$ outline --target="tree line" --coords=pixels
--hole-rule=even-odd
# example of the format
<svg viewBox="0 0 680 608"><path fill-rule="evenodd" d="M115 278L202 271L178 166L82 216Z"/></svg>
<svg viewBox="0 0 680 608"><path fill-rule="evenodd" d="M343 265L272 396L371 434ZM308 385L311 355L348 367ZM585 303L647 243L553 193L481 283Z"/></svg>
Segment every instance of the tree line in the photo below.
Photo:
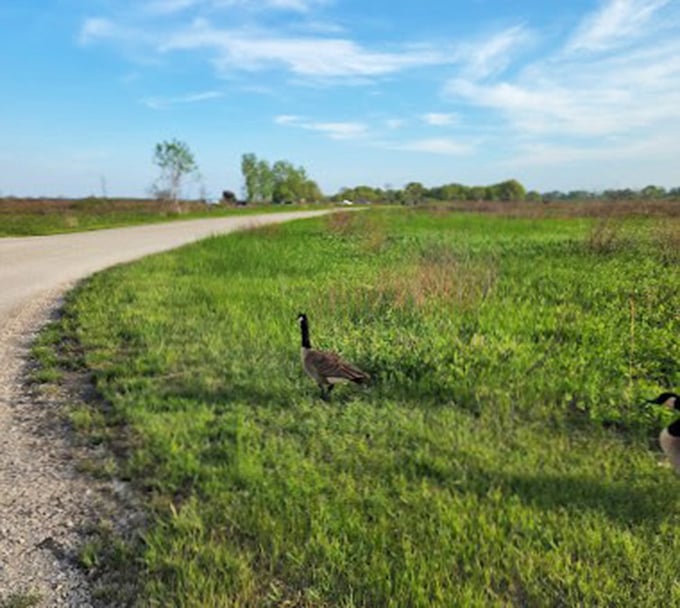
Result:
<svg viewBox="0 0 680 608"><path fill-rule="evenodd" d="M360 202L386 202L402 204L415 204L427 200L449 201L456 200L485 200L516 201L525 200L528 195L523 185L513 178L499 183L487 186L471 186L455 183L428 188L419 182L410 182L402 189L384 188L375 188L368 186L360 186L352 188L344 188L330 198L331 200L340 201L345 199Z"/></svg>
<svg viewBox="0 0 680 608"><path fill-rule="evenodd" d="M241 158L241 172L243 176L245 203L289 203L330 201L335 202L408 204L412 205L427 201L528 201L539 202L579 200L656 200L680 198L680 187L668 189L651 184L641 189L610 189L599 192L581 190L540 192L526 189L518 180L510 179L487 186L469 186L456 182L428 188L419 182L409 182L403 188L397 189L387 186L382 188L365 185L341 188L336 194L326 197L321 191L317 183L309 177L304 167L296 166L285 160L278 160L272 163L258 157L253 153L244 153ZM154 161L161 170L161 175L153 189L156 194L176 203L180 196L183 179L191 174L199 176L198 166L191 151L186 143L176 140L158 143L154 150ZM223 194L223 200L228 203L237 199L232 192L226 190Z"/></svg>
<svg viewBox="0 0 680 608"><path fill-rule="evenodd" d="M269 202L277 204L299 202L320 202L324 197L317 183L309 178L304 167L296 167L290 162L283 160L278 160L271 164L263 159L258 159L256 155L252 153L242 154L241 163L241 170L244 180L245 194L247 202Z"/></svg>

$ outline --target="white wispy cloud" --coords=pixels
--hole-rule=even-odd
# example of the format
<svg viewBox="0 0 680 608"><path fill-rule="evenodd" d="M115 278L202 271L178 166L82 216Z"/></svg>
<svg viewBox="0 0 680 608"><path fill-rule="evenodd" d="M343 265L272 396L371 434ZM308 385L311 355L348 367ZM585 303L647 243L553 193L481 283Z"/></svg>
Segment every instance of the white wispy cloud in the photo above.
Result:
<svg viewBox="0 0 680 608"><path fill-rule="evenodd" d="M258 29L227 30L214 27L205 19L198 19L188 28L174 33L159 41L158 50L164 52L183 50L209 49L214 52L214 63L223 74L238 70L261 70L284 65L292 74L309 77L334 78L386 75L409 69L450 63L451 59L446 53L429 46L410 46L391 52L372 51L344 38L292 36Z"/></svg>
<svg viewBox="0 0 680 608"><path fill-rule="evenodd" d="M156 63L155 53L149 53L158 35L152 27L145 27L141 25L124 23L105 17L97 16L84 19L76 39L78 44L85 47L103 43L108 43L121 49L123 55L133 59L136 63L145 64Z"/></svg>
<svg viewBox="0 0 680 608"><path fill-rule="evenodd" d="M567 166L565 165L597 162L608 163L612 161L633 161L640 158L649 159L662 156L668 159L673 157L677 151L677 140L674 134L653 134L648 137L636 138L617 138L611 141L604 141L596 145L585 145L563 144L544 142L537 142L521 144L518 148L517 154L505 164L514 167L531 167L555 165Z"/></svg>
<svg viewBox="0 0 680 608"><path fill-rule="evenodd" d="M426 113L421 115L421 120L426 124L432 126L448 126L457 124L459 122L459 118L457 114L449 113Z"/></svg>
<svg viewBox="0 0 680 608"><path fill-rule="evenodd" d="M607 0L597 11L587 16L583 21L568 44L568 50L601 51L632 36L635 37L644 34L646 27L657 11L669 4L670 0Z"/></svg>
<svg viewBox="0 0 680 608"><path fill-rule="evenodd" d="M335 35L346 34L347 28L340 24L328 21L313 20L307 19L301 26L301 30L309 33Z"/></svg>
<svg viewBox="0 0 680 608"><path fill-rule="evenodd" d="M275 124L295 127L307 130L319 132L332 139L339 140L357 139L365 136L368 132L368 127L364 123L351 121L311 121L299 116L293 115L280 115L274 118Z"/></svg>
<svg viewBox="0 0 680 608"><path fill-rule="evenodd" d="M174 97L155 97L145 98L141 100L143 104L152 109L163 109L175 105L188 104L220 98L225 95L219 91L204 91L206 92L195 93Z"/></svg>
<svg viewBox="0 0 680 608"><path fill-rule="evenodd" d="M534 33L521 25L517 25L505 29L490 36L470 42L464 42L457 50L458 59L465 65L464 72L467 78L482 79L500 73L509 65L518 51L527 46L534 40Z"/></svg>
<svg viewBox="0 0 680 608"><path fill-rule="evenodd" d="M296 11L305 13L310 11L314 8L321 5L327 4L328 0L268 0L263 2L264 6L269 6L273 8Z"/></svg>
<svg viewBox="0 0 680 608"><path fill-rule="evenodd" d="M472 106L496 111L519 136L534 138L560 136L590 139L637 133L648 135L655 130L680 132L680 39L671 31L666 31L668 16L660 9L671 6L669 0L607 0L594 12L586 16L562 48L553 49L550 54L525 65L514 78L491 79L483 82L463 74L446 82L443 93L453 100L461 100ZM627 44L617 45L622 38L626 38ZM677 20L680 16L677 10L672 16Z"/></svg>
<svg viewBox="0 0 680 608"><path fill-rule="evenodd" d="M297 115L283 114L275 117L274 122L278 125L298 128L318 132L334 140L360 140L367 145L386 149L444 155L469 155L474 151L475 145L470 142L464 142L448 137L414 139L406 141L393 140L395 132L401 131L410 122L405 118L397 118L376 120L372 123L364 121L323 121L313 120ZM429 120L434 120L433 124L449 124L444 117L453 120L453 115L438 114L434 116L428 114Z"/></svg>
<svg viewBox="0 0 680 608"><path fill-rule="evenodd" d="M367 131L367 127L363 124L356 122L324 122L320 123L312 123L304 127L306 128L322 132L332 139L353 139L364 136Z"/></svg>
<svg viewBox="0 0 680 608"><path fill-rule="evenodd" d="M115 19L104 17L90 17L83 21L78 38L81 44L107 43L119 46L124 52L127 46L145 46L149 55L161 56L179 52L199 54L208 57L220 75L227 76L240 72L251 72L282 69L293 78L342 81L346 84L367 84L374 78L392 75L409 70L454 64L463 60L452 48L437 44L407 41L401 44L363 45L352 39L343 27L328 21L316 21L313 15L306 15L304 21L292 21L276 28L257 25L258 19L232 17L228 28L218 24L224 19L207 19L203 13L188 21L176 14L170 21L153 20L153 13L169 15L200 6L255 5L265 8L309 13L315 6L325 4L325 0L269 0L253 3L242 0L172 0L168 3L155 0L145 4L142 10L127 12Z"/></svg>
<svg viewBox="0 0 680 608"><path fill-rule="evenodd" d="M308 13L318 6L328 4L330 0L198 0L148 0L137 5L143 12L158 15L169 15L195 8L205 8L215 11L222 9L231 9L238 8L253 12L270 11L268 10L288 11L300 13Z"/></svg>
<svg viewBox="0 0 680 608"><path fill-rule="evenodd" d="M557 163L579 158L604 158L606 151L644 136L650 147L659 143L664 132L680 138L680 42L671 25L680 22L679 0L602 0L591 14L584 15L571 34L566 32L561 47L551 46L556 39L520 23L482 36L474 32L449 44L405 40L400 43L372 42L326 20L328 13L314 13L326 0L147 0L146 9L166 10L167 20L114 13L116 17L95 16L84 21L77 39L86 46L100 41L122 49L142 47L146 52L135 55L170 61L181 54L212 64L218 76L238 80L239 88L267 86L272 94L281 92L280 74L287 84L321 87L336 85L388 83L397 86L412 73L443 77L444 69L454 76L442 83L443 101L451 102L451 111L429 112L405 105L385 108L383 114L370 120L318 120L284 113L274 119L279 126L313 131L333 140L360 139L364 144L431 154L472 155L482 146L453 137L429 138L420 136L435 133L427 127L448 127L446 134L486 130L491 123L502 141L519 150L521 158ZM142 101L155 109L202 99L154 97ZM405 132L408 122L410 141L384 143ZM276 19L257 19L262 11L276 12ZM407 119L398 116L403 108L409 108ZM476 113L473 121L467 117L469 109ZM290 19L280 19L285 12L293 13ZM373 86L377 95L388 90Z"/></svg>
<svg viewBox="0 0 680 608"><path fill-rule="evenodd" d="M294 115L279 115L274 118L275 124L282 125L294 125L304 120L300 116Z"/></svg>
<svg viewBox="0 0 680 608"><path fill-rule="evenodd" d="M559 58L536 63L529 67L515 80L483 83L462 79L453 79L446 84L445 93L455 99L463 99L476 106L497 110L520 132L530 134L559 134L585 136L611 135L680 121L680 40L657 44L654 48L642 48L608 57L579 61L567 61Z"/></svg>
<svg viewBox="0 0 680 608"><path fill-rule="evenodd" d="M203 4L202 0L152 0L140 4L141 9L146 12L153 15L169 15L189 9Z"/></svg>
<svg viewBox="0 0 680 608"><path fill-rule="evenodd" d="M79 32L78 39L79 43L85 45L95 41L99 41L107 39L119 39L121 36L121 30L112 20L100 17L92 17L84 20Z"/></svg>
<svg viewBox="0 0 680 608"><path fill-rule="evenodd" d="M445 155L452 155L459 156L471 154L474 150L474 146L448 138L427 138L387 146L397 150L420 152Z"/></svg>

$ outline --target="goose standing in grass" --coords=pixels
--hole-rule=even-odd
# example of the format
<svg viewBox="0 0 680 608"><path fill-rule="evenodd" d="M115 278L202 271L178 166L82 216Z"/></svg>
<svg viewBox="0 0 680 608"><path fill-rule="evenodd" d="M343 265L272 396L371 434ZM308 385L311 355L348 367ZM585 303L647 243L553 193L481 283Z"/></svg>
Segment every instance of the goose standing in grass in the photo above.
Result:
<svg viewBox="0 0 680 608"><path fill-rule="evenodd" d="M662 430L659 439L661 447L675 470L680 474L680 418ZM662 405L671 409L680 410L680 396L674 393L666 392L652 400L648 400L648 403Z"/></svg>
<svg viewBox="0 0 680 608"><path fill-rule="evenodd" d="M321 390L321 399L329 400L331 391L336 383L351 382L358 384L369 382L370 376L355 366L345 361L338 355L332 352L312 349L309 336L309 325L306 313L299 313L298 318L301 331L301 357L304 370L318 385Z"/></svg>

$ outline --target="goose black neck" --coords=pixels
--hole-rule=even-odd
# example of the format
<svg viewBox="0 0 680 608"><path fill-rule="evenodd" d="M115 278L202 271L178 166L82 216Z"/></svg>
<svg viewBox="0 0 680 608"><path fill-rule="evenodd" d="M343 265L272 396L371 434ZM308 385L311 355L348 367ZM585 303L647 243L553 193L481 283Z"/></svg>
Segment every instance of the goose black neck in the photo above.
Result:
<svg viewBox="0 0 680 608"><path fill-rule="evenodd" d="M679 419L674 422L670 424L667 428L668 433L672 436L677 438L680 439L680 419Z"/></svg>
<svg viewBox="0 0 680 608"><path fill-rule="evenodd" d="M309 333L308 322L306 318L302 318L300 322L302 343L302 348L311 348L311 345L309 337Z"/></svg>

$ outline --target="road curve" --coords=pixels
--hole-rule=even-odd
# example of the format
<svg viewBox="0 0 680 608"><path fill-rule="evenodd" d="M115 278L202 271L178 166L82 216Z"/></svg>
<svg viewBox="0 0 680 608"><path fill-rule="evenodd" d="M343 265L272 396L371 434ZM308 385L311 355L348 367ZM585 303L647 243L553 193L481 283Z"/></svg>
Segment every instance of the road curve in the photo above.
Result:
<svg viewBox="0 0 680 608"><path fill-rule="evenodd" d="M226 233L245 228L326 213L325 211L290 212L211 219L202 219L48 236L12 238L0 238L0 328L4 317L32 297L40 293L72 282L104 268L172 248L215 234Z"/></svg>
<svg viewBox="0 0 680 608"><path fill-rule="evenodd" d="M77 281L96 271L154 253L174 248L211 235L327 213L323 211L274 213L258 215L195 220L49 236L0 239L0 605L13 605L36 593L40 608L71 607L86 608L93 605L89 580L77 566L77 554L83 539L83 528L101 518L101 492L91 479L77 472L63 422L63 405L58 398L35 398L23 384L28 350L35 333L49 317L65 291Z"/></svg>

